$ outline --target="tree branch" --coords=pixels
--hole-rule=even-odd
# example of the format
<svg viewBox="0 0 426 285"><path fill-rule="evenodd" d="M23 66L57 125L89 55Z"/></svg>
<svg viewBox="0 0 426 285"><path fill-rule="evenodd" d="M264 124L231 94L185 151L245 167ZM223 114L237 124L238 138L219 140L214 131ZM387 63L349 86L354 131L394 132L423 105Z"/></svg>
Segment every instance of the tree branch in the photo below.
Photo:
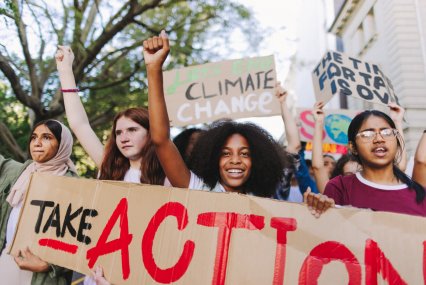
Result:
<svg viewBox="0 0 426 285"><path fill-rule="evenodd" d="M81 25L83 18L83 14L84 12L80 6L78 1L74 0L74 26L72 44L72 49L74 53L75 57L75 63L80 61L83 56L85 52L84 48L84 44L80 41L81 39Z"/></svg>
<svg viewBox="0 0 426 285"><path fill-rule="evenodd" d="M15 158L20 161L25 161L26 157L27 157L24 151L20 148L9 129L8 128L3 122L0 122L0 139L4 144L11 152L14 157Z"/></svg>
<svg viewBox="0 0 426 285"><path fill-rule="evenodd" d="M85 43L89 34L89 32L92 27L96 16L99 11L98 7L101 1L102 0L94 0L94 1L90 9L89 14L87 18L82 32L80 41L83 43Z"/></svg>
<svg viewBox="0 0 426 285"><path fill-rule="evenodd" d="M149 26L142 22L135 19L134 18L133 22L140 26L144 28L152 34L154 35L158 35L161 31L160 29L160 31Z"/></svg>
<svg viewBox="0 0 426 285"><path fill-rule="evenodd" d="M0 9L0 15L3 15L13 20L14 20L13 15L8 13L3 9Z"/></svg>
<svg viewBox="0 0 426 285"><path fill-rule="evenodd" d="M32 93L32 97L40 98L41 91L38 83L36 71L29 49L28 41L26 33L26 29L24 24L22 20L22 15L18 13L20 13L18 0L13 0L13 5L15 5L16 9L14 12L15 13L14 18L17 29L18 34L26 63L28 67L29 72L29 76L31 83Z"/></svg>
<svg viewBox="0 0 426 285"><path fill-rule="evenodd" d="M26 70L22 67L23 65L18 63L18 64L15 63L8 51L6 47L2 44L0 44L0 45L3 49L3 51L7 54L3 55L5 59L11 66L13 68L19 72L20 73L19 76L20 79L25 78L23 79L29 80L28 76L27 75L27 70ZM1 55L1 50L0 53Z"/></svg>
<svg viewBox="0 0 426 285"><path fill-rule="evenodd" d="M53 97L49 105L49 109L48 113L47 113L49 117L55 117L62 114L64 112L64 108L63 95L59 88L58 88L53 96Z"/></svg>
<svg viewBox="0 0 426 285"><path fill-rule="evenodd" d="M62 5L64 14L63 19L62 29L60 31L58 37L58 43L63 44L63 41L67 26L68 26L69 12L69 11L66 6L64 0L61 0Z"/></svg>
<svg viewBox="0 0 426 285"><path fill-rule="evenodd" d="M80 88L82 90L87 90L85 89L92 90L98 90L107 88L119 85L125 82L130 80L140 69L141 66L140 63L136 63L132 71L128 74L113 82L112 82L102 85L88 86Z"/></svg>
<svg viewBox="0 0 426 285"><path fill-rule="evenodd" d="M40 47L38 53L37 65L39 70L43 71L44 68L43 57L46 44L45 38L43 37L42 28L43 26L39 20L39 18L35 12L32 6L39 8L41 8L41 7L37 5L33 5L33 4L26 0L27 5L29 10L33 16L33 20L37 23L38 37L40 40ZM43 79L39 77L38 80L38 85L41 89L43 85L44 87L44 83Z"/></svg>
<svg viewBox="0 0 426 285"><path fill-rule="evenodd" d="M142 42L144 41L139 41L134 43L130 46L128 46L113 50L114 51L109 52L99 59L93 61L93 63L87 68L86 73L90 73L92 70L94 68L100 63L104 62L111 56L119 52L123 52L122 53L119 57L122 57L123 54L127 54L132 50L138 47L138 46L142 46Z"/></svg>
<svg viewBox="0 0 426 285"><path fill-rule="evenodd" d="M112 122L111 121L111 118L114 117L115 114L114 109L116 106L116 104L115 103L111 103L110 108L104 112L103 112L99 115L93 117L89 119L91 127L94 128L96 128L101 125Z"/></svg>
<svg viewBox="0 0 426 285"><path fill-rule="evenodd" d="M83 77L83 73L84 69L89 63L93 61L96 56L105 45L107 43L117 34L127 26L128 24L133 22L134 17L143 13L148 10L156 7L161 0L154 0L150 3L143 5L138 4L137 0L131 0L127 14L122 17L122 19L112 26L108 25L95 42L94 42L86 49L87 53L84 59L80 62L78 64L75 69L75 75L77 83Z"/></svg>
<svg viewBox="0 0 426 285"><path fill-rule="evenodd" d="M31 108L36 108L36 110L38 105L38 101L36 98L27 96L27 94L24 90L20 82L19 78L9 63L8 59L2 55L1 51L0 53L0 69L6 77L10 83L11 86L17 99L23 104Z"/></svg>

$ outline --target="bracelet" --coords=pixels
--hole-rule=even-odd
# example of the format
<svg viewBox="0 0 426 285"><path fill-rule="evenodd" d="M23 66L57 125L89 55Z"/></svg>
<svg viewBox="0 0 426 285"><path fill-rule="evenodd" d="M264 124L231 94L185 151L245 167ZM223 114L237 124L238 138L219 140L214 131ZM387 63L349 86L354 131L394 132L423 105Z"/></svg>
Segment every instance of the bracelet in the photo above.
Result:
<svg viewBox="0 0 426 285"><path fill-rule="evenodd" d="M75 88L71 89L61 89L61 92L64 93L75 93L79 92L79 89L78 88Z"/></svg>

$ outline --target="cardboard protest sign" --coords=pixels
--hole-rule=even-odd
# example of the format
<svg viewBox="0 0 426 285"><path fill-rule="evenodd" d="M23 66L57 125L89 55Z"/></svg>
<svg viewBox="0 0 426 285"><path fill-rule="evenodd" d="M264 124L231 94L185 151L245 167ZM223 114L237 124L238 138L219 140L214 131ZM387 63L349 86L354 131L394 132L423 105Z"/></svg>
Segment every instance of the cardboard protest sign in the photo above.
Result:
<svg viewBox="0 0 426 285"><path fill-rule="evenodd" d="M328 102L335 94L342 94L365 100L374 103L378 103L387 105L391 102L399 103L390 80L384 74L378 65L370 63L351 57L339 52L333 51L328 51L312 72L313 81L316 99L318 101Z"/></svg>
<svg viewBox="0 0 426 285"><path fill-rule="evenodd" d="M229 118L233 119L260 116L268 116L280 114L280 109L274 94L276 79L274 56L247 58L193 66L164 72L164 86L165 96L169 117L173 126L183 126L200 123L207 123L218 119Z"/></svg>
<svg viewBox="0 0 426 285"><path fill-rule="evenodd" d="M11 250L15 255L18 249L27 246L44 260L87 274L96 263L102 265L107 279L114 284L352 284L377 284L378 279L385 279L391 284L423 284L426 278L423 272L426 256L426 218L353 209L331 209L317 219L311 215L306 206L233 193L219 193L112 182L51 176L36 173L32 178Z"/></svg>
<svg viewBox="0 0 426 285"><path fill-rule="evenodd" d="M348 141L347 133L349 124L352 120L360 111L349 110L343 109L324 109L325 117L323 135L323 143L329 143L343 145L347 145ZM308 142L313 140L314 129L315 125L315 121L312 113L312 109L306 108L298 108L297 110L299 126L299 132L301 141L305 141Z"/></svg>

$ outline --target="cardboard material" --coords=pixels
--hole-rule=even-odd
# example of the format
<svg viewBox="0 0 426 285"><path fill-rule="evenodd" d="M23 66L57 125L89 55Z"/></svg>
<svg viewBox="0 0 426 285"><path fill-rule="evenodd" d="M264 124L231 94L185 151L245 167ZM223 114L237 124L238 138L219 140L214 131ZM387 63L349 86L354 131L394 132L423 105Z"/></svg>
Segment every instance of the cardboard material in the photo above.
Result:
<svg viewBox="0 0 426 285"><path fill-rule="evenodd" d="M377 284L377 279L393 280L389 284L424 284L426 218L353 209L332 209L316 220L303 205L243 195L200 191L72 178L35 174L32 178L11 251L15 254L18 249L27 246L44 260L89 274L89 265L102 264L106 277L114 284L349 284Z"/></svg>
<svg viewBox="0 0 426 285"><path fill-rule="evenodd" d="M324 112L325 116L323 136L323 142L327 143L343 145L347 145L348 141L347 131L349 125L352 120L360 111L340 109L325 109ZM308 142L313 140L314 129L315 125L315 121L312 113L312 109L304 108L298 108L297 110L299 126L299 132L301 141L305 141Z"/></svg>
<svg viewBox="0 0 426 285"><path fill-rule="evenodd" d="M273 55L264 57L247 58L200 65L164 72L164 86L165 96L169 117L173 126L183 126L201 123L208 123L219 119L228 118L234 119L239 118L262 116L268 116L280 114L280 109L274 94L276 79L276 69Z"/></svg>
<svg viewBox="0 0 426 285"><path fill-rule="evenodd" d="M312 76L316 99L318 101L328 102L335 94L342 94L365 100L373 103L377 103L386 105L391 102L395 102L399 105L398 99L393 89L391 82L384 74L378 65L360 60L335 51L328 51L312 72Z"/></svg>

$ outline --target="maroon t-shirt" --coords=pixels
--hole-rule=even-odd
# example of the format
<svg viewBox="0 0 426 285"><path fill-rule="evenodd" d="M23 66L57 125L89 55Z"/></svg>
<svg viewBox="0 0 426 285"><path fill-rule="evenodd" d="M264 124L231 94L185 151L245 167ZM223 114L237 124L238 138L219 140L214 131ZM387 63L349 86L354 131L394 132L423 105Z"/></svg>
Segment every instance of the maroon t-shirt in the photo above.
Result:
<svg viewBox="0 0 426 285"><path fill-rule="evenodd" d="M396 185L382 185L367 180L362 177L360 173L347 176L338 176L329 181L325 188L324 194L333 199L337 205L348 205L359 208L367 208L376 211L383 211L407 214L421 216L426 216L426 199L420 203L416 202L415 190L409 189L406 184Z"/></svg>

